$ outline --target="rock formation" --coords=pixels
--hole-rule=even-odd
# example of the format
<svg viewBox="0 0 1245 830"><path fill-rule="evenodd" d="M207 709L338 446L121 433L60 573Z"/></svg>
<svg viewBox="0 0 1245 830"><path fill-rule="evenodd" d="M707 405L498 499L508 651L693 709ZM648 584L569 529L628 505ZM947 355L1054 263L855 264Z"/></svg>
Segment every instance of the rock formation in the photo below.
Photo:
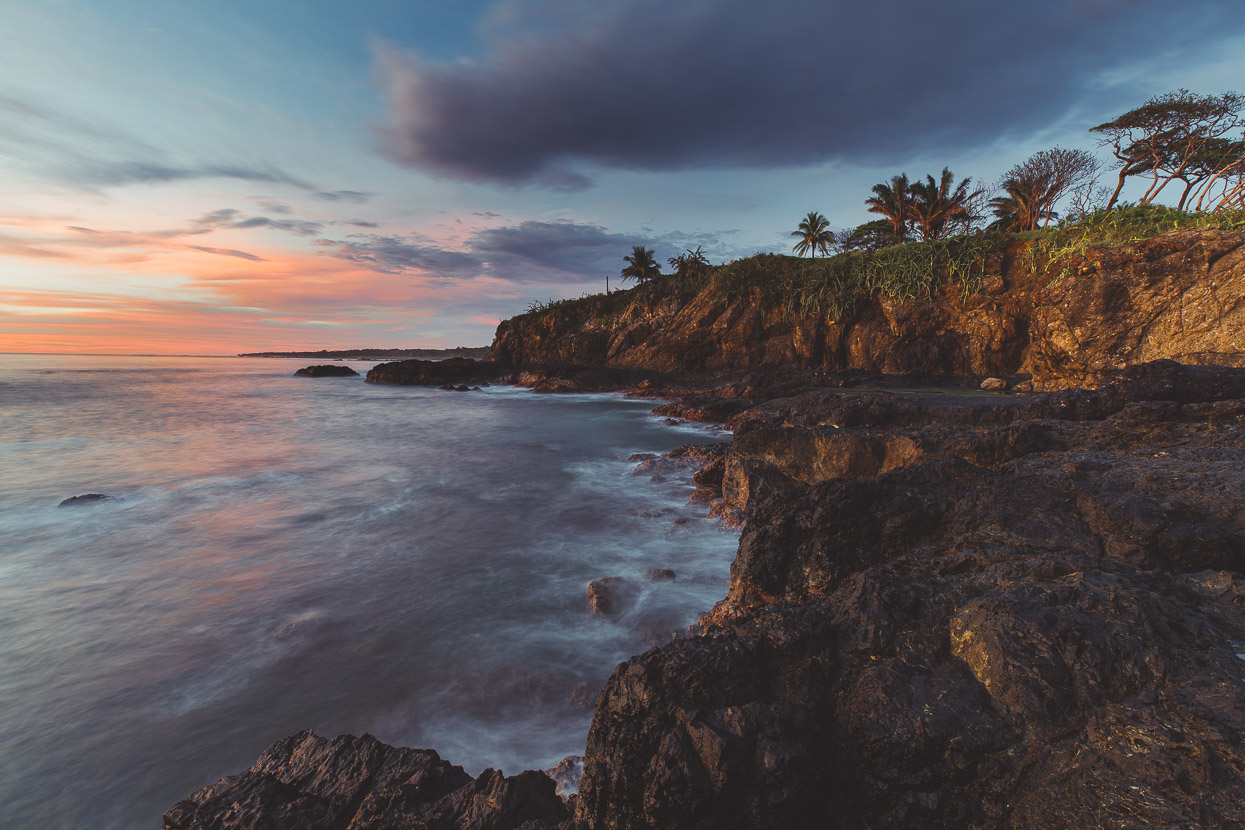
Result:
<svg viewBox="0 0 1245 830"><path fill-rule="evenodd" d="M1091 249L1090 257L1076 261L1075 273L1062 278L1033 268L1023 242L1010 247L1000 262L990 264L997 280L966 296L946 283L930 301L901 302L875 298L856 313L837 320L822 316L800 318L744 300L729 303L707 288L692 296L649 304L638 299L618 313L599 317L557 309L502 321L493 345L492 360L511 366L571 365L640 368L670 372L735 370L771 366L840 370L863 369L895 374L921 372L1006 378L1028 374L1043 388L1097 384L1104 372L1165 357L1187 363L1245 366L1245 232L1188 229L1113 249Z"/></svg>
<svg viewBox="0 0 1245 830"><path fill-rule="evenodd" d="M566 806L555 793L555 782L546 773L529 771L509 778L490 768L474 778L429 750L398 749L381 743L371 736L340 736L331 740L306 731L276 742L247 770L201 790L174 806L164 815L163 830L228 830L263 827L273 830L388 830L392 828L486 828L492 830L553 826L567 817Z"/></svg>
<svg viewBox="0 0 1245 830"><path fill-rule="evenodd" d="M64 499L58 505L58 507L75 507L93 504L108 500L112 500L115 498L106 494L94 493L90 493Z"/></svg>
<svg viewBox="0 0 1245 830"><path fill-rule="evenodd" d="M315 365L302 368L295 372L293 376L300 377L310 377L314 378L325 377L342 377L357 376L358 372L348 366L340 365L329 364L325 365Z"/></svg>

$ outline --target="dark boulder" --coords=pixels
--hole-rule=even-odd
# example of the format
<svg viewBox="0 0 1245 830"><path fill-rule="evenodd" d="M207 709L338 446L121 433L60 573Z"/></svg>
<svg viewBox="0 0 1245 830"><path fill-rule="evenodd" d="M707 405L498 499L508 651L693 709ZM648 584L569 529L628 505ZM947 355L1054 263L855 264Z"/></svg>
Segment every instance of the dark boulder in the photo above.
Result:
<svg viewBox="0 0 1245 830"><path fill-rule="evenodd" d="M294 374L295 377L310 377L314 378L327 377L342 377L357 376L358 372L347 366L329 364L331 365L316 365L310 366L297 370Z"/></svg>
<svg viewBox="0 0 1245 830"><path fill-rule="evenodd" d="M89 493L65 499L59 503L58 507L75 507L96 504L103 501L110 500L116 498L105 494L93 493Z"/></svg>
<svg viewBox="0 0 1245 830"><path fill-rule="evenodd" d="M591 582L588 587L586 597L589 608L594 615L615 615L625 612L633 605L638 597L638 589L631 581L620 577L608 577Z"/></svg>
<svg viewBox="0 0 1245 830"><path fill-rule="evenodd" d="M466 358L452 358L439 361L408 360L378 364L370 369L366 376L367 382L380 384L455 387L487 381L496 381L503 373L503 369L494 363Z"/></svg>

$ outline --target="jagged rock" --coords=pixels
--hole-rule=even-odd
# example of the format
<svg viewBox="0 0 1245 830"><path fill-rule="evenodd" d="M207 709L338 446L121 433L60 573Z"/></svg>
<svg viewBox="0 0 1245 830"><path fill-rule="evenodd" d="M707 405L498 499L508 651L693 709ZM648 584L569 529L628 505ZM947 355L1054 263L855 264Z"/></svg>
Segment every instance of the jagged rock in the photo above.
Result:
<svg viewBox="0 0 1245 830"><path fill-rule="evenodd" d="M370 735L324 738L306 730L273 744L250 769L205 788L174 806L164 815L163 830L209 830L251 827L273 830L376 830L399 827L451 828L466 827L492 830L553 828L568 817L565 805L555 793L555 782L544 773L528 771L509 778L490 768L474 779L430 750L396 748L381 743Z"/></svg>
<svg viewBox="0 0 1245 830"><path fill-rule="evenodd" d="M998 378L991 377L983 380L980 385L980 389L988 391L999 391L1008 389L1008 385L1005 380Z"/></svg>
<svg viewBox="0 0 1245 830"><path fill-rule="evenodd" d="M315 378L324 377L340 377L357 376L358 372L348 366L328 364L330 365L314 365L299 369L294 374L295 377L311 377Z"/></svg>
<svg viewBox="0 0 1245 830"><path fill-rule="evenodd" d="M615 615L625 612L634 604L638 596L638 588L628 580L620 577L608 577L591 582L588 587L586 597L591 612L595 615Z"/></svg>
<svg viewBox="0 0 1245 830"><path fill-rule="evenodd" d="M93 493L89 493L64 499L58 505L58 507L75 507L93 504L108 500L112 500L116 498L105 494Z"/></svg>
<svg viewBox="0 0 1245 830"><path fill-rule="evenodd" d="M544 772L556 782L556 794L563 798L578 792L578 785L583 773L584 755L571 755L566 757L553 767Z"/></svg>
<svg viewBox="0 0 1245 830"><path fill-rule="evenodd" d="M593 828L1025 827L1236 826L1245 821L1245 745L1235 738L1245 726L1245 616L1245 450L1245 371L1158 364L1131 369L1103 390L1051 394L1007 408L887 406L882 398L856 399L845 413L878 441L899 432L917 449L886 473L874 466L809 482L767 468L845 470L842 443L801 444L800 435L825 428L785 427L769 438L770 461L758 460L750 486L781 480L751 501L728 595L703 622L704 632L632 658L617 669L598 700L578 803L578 820ZM954 422L956 442L939 432Z"/></svg>
<svg viewBox="0 0 1245 830"><path fill-rule="evenodd" d="M644 579L652 581L669 581L676 579L676 572L670 569L651 569L644 572Z"/></svg>

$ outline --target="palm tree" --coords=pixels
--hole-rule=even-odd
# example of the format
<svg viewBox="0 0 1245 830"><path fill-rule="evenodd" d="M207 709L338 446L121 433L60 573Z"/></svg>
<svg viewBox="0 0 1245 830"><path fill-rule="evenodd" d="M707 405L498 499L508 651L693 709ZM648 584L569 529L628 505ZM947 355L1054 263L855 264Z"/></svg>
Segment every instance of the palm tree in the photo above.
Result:
<svg viewBox="0 0 1245 830"><path fill-rule="evenodd" d="M835 242L836 237L829 227L828 220L818 212L809 212L799 225L797 231L791 232L791 236L799 237L800 241L792 249L798 256L807 253L814 257L819 249L823 254L828 254L830 246Z"/></svg>
<svg viewBox="0 0 1245 830"><path fill-rule="evenodd" d="M953 191L954 177L949 168L944 168L938 181L928 174L925 182L917 181L912 183L909 188L911 220L919 231L923 240L937 239L943 235L950 221L968 214L967 203L972 199L981 195L981 191L969 192L971 178L965 177Z"/></svg>
<svg viewBox="0 0 1245 830"><path fill-rule="evenodd" d="M1008 176L1001 184L1004 195L990 199L990 206L997 219L993 226L1016 232L1035 230L1042 221L1056 216L1049 208L1051 201L1051 177L1048 173L1029 176Z"/></svg>
<svg viewBox="0 0 1245 830"><path fill-rule="evenodd" d="M912 210L910 186L906 173L893 177L889 184L881 183L872 187L874 195L866 200L868 212L880 214L891 224L893 244L902 244L908 238L908 224L912 218Z"/></svg>
<svg viewBox="0 0 1245 830"><path fill-rule="evenodd" d="M631 255L622 257L629 264L620 272L623 280L633 279L641 283L653 278L661 276L660 267L654 258L654 251L646 248L642 245L633 246L633 251Z"/></svg>
<svg viewBox="0 0 1245 830"><path fill-rule="evenodd" d="M685 277L691 274L697 273L704 269L709 267L710 263L701 246L698 246L695 250L687 249L676 257L669 258L668 263L678 277Z"/></svg>

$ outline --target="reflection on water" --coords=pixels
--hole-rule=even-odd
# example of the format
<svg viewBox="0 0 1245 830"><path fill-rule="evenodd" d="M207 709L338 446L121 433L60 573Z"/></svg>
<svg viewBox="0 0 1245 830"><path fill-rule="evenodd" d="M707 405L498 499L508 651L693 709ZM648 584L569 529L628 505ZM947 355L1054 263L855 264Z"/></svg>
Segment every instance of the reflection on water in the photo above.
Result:
<svg viewBox="0 0 1245 830"><path fill-rule="evenodd" d="M269 742L306 727L328 734L368 731L391 743L434 747L470 771L548 766L582 749L595 694L616 663L686 625L723 595L736 538L686 502L688 483L637 477L627 456L715 438L695 429L665 427L645 403L606 396L544 396L506 387L471 393L367 385L359 378L293 379L294 362L254 359L0 356L0 797L0 827L156 827L163 810L197 787L246 767ZM591 618L583 601L587 582L605 576L623 576L643 585L638 604L619 620ZM93 491L117 498L81 507L57 508L61 499ZM642 573L654 567L673 568L680 578L670 583L643 583Z"/></svg>

